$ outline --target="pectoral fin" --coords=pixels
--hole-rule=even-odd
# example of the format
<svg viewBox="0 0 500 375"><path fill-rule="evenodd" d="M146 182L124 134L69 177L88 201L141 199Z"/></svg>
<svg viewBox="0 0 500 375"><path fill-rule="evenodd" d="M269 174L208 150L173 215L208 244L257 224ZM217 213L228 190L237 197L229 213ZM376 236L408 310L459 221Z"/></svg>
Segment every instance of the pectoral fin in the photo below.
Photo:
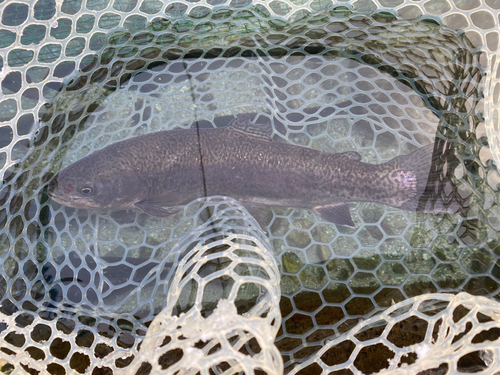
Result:
<svg viewBox="0 0 500 375"><path fill-rule="evenodd" d="M134 206L149 215L159 217L167 217L176 214L181 210L166 205L154 200L146 200L148 199L135 203Z"/></svg>
<svg viewBox="0 0 500 375"><path fill-rule="evenodd" d="M349 209L349 205L345 203L341 203L336 205L318 206L313 208L314 212L322 218L327 221L331 222L335 224L342 225L350 227L356 227L352 219Z"/></svg>

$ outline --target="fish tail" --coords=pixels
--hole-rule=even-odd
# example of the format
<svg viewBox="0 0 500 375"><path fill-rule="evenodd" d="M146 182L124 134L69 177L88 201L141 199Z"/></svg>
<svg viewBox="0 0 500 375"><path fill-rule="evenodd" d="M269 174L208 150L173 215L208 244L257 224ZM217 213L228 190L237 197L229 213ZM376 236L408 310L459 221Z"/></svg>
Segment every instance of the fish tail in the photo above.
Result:
<svg viewBox="0 0 500 375"><path fill-rule="evenodd" d="M469 206L470 191L462 187L458 187L452 180L453 173L459 163L454 150L453 145L445 141L437 140L436 143L425 146L418 149L407 155L400 156L393 159L388 163L397 163L397 168L403 171L410 172L415 176L416 182L415 193L407 200L398 207L410 211L432 213L448 213L450 214L462 212Z"/></svg>

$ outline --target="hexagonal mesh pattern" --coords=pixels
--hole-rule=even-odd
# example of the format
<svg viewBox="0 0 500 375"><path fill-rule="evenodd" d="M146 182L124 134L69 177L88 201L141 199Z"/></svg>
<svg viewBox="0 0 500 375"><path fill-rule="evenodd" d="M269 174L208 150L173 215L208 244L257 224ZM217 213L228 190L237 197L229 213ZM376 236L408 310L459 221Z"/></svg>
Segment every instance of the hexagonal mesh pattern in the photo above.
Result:
<svg viewBox="0 0 500 375"><path fill-rule="evenodd" d="M252 374L256 368L272 373L281 373L283 369L282 359L273 342L281 322L279 307L279 271L267 240L250 214L233 200L215 197L201 203L193 203L185 208L190 218L178 220L177 229L188 234L178 236L174 235L153 248L156 256L148 259L147 252L133 258L134 250L128 250L128 264L157 260L148 264L147 270L138 267L132 275L123 276L124 270L113 274L124 277L126 285L109 292L109 268L104 257L85 258L77 277L59 274L60 281L47 273L48 262L43 274L46 282L55 286L47 293L53 301L40 304L25 303L20 307L5 299L0 312L2 352L9 364L1 363L6 371L14 364L27 371L58 373L67 371L101 373L125 368L132 373L146 373L164 370L196 369L206 374L211 367L225 366ZM147 326L139 322L138 317L145 308L154 309L155 305L163 308ZM71 303L77 297L71 288L80 290L79 302L90 301L89 295L99 295L93 307L86 304ZM81 271L89 268L94 272L90 279L81 276ZM64 299L55 300L54 296L56 287ZM106 300L110 298L121 303L110 306ZM142 301L142 309L133 308L138 300ZM202 217L206 221L202 224L193 220ZM134 310L135 315L123 311L126 309ZM250 347L250 351L242 353L246 345ZM104 280L104 287L98 283L99 279Z"/></svg>
<svg viewBox="0 0 500 375"><path fill-rule="evenodd" d="M330 341L320 349L316 356L293 369L290 374L316 373L353 374L359 372L368 373L412 375L418 373L463 373L467 372L498 373L499 359L498 333L499 325L498 316L500 303L481 297L474 297L466 293L455 295L434 293L424 296L415 297L392 306L382 313L371 318L358 325L345 335ZM497 343L484 345L489 340Z"/></svg>
<svg viewBox="0 0 500 375"><path fill-rule="evenodd" d="M173 262L178 266L170 283L170 292L167 297L167 306L153 321L141 346L140 353L131 366L131 374L149 368L156 374L164 370L169 373L188 370L193 373L209 374L209 368L215 368L222 371L241 372L250 374L260 370L270 374L283 372L283 363L279 352L273 343L281 321L279 306L279 272L268 241L262 237L250 215L236 205L214 212L210 219L185 240L178 242L183 249L189 249L194 241L196 246ZM209 307L218 301L216 309L212 312Z"/></svg>
<svg viewBox="0 0 500 375"><path fill-rule="evenodd" d="M499 5L494 1L347 1L201 1L109 0L17 1L0 2L0 59L1 73L0 124L0 160L4 181L0 196L0 261L0 302L5 324L0 323L0 334L6 343L0 346L0 356L6 361L3 371L38 371L59 374L70 372L99 374L122 369L144 373L183 367L186 356L179 352L181 340L187 339L195 355L229 353L226 361L203 362L214 372L243 371L281 372L282 365L267 335L273 334L286 371L322 372L330 364L308 365L326 351L325 341L347 333L361 321L400 302L417 313L421 294L464 291L497 299L500 276L498 185L500 177L492 161L500 162L499 116L500 90ZM210 221L206 208L225 209L221 201L195 202L170 219L159 219L133 211L95 213L61 207L48 201L45 185L59 169L108 144L143 133L180 127L220 127L242 112L250 115L255 122L273 125L274 139L330 152L358 151L365 162L377 164L431 143L454 150L459 161L443 160L441 178L472 197L468 211L455 215L418 214L370 203L351 204L355 229L325 223L308 210L273 208L268 233L270 248L252 221L235 208L235 222L225 222L222 232L236 230L245 222L255 247L271 249L281 266L281 326L276 312L274 268L268 262L254 269L241 254L222 248L210 266L188 263L217 274L215 283L203 272L189 276L189 297L177 295L183 287L168 289L177 276L174 258L181 248L180 239L197 237L192 231ZM215 319L225 307L229 316L245 318L214 337L191 331L192 338L174 324L184 328L185 319ZM150 369L144 364L144 344L158 343L162 334L165 343ZM497 356L483 349L472 361L481 367ZM397 352L401 362L404 351L389 339L379 353ZM353 369L357 359L352 355L336 365ZM238 288L249 276L254 284L241 294ZM195 295L194 282L203 285L207 296ZM168 327L167 332L149 332L148 325ZM216 303L222 298L231 301L235 309ZM249 332L248 325L271 328ZM407 318L389 320L388 327ZM256 360L248 365L242 356ZM257 270L259 277L244 273ZM357 351L363 347L357 338Z"/></svg>

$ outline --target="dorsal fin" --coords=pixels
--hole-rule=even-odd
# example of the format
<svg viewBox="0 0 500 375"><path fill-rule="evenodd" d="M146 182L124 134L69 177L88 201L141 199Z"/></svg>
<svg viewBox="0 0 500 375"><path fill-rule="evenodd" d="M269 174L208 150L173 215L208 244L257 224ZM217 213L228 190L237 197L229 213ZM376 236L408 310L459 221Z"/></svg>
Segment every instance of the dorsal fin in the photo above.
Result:
<svg viewBox="0 0 500 375"><path fill-rule="evenodd" d="M341 156L342 156L354 161L361 161L362 157L361 156L358 152L354 151L346 151L348 152L337 153L334 155Z"/></svg>
<svg viewBox="0 0 500 375"><path fill-rule="evenodd" d="M245 134L246 135L263 139L271 141L271 137L273 133L273 129L271 125L260 124L256 124L252 123L249 116L245 115L240 115L230 122L228 126L234 130Z"/></svg>

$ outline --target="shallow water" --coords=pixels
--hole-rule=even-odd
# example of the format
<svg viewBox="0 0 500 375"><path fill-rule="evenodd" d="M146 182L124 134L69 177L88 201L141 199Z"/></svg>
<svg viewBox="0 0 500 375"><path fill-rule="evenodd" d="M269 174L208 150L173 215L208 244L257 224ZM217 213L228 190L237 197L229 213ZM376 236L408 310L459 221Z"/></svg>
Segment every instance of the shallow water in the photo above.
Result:
<svg viewBox="0 0 500 375"><path fill-rule="evenodd" d="M498 298L499 260L498 172L485 149L488 144L483 118L484 53L462 34L453 32L432 21L407 21L381 12L367 17L340 7L319 16L306 15L293 23L270 20L259 9L245 8L239 13L222 10L210 11L210 21L198 22L196 17L165 20L143 9L136 14L116 16L94 1L77 14L67 8L55 27L46 30L58 43L36 41L36 34L24 33L20 46L4 42L9 51L9 68L2 82L1 119L13 123L0 129L3 163L2 214L0 296L5 310L29 306L51 312L64 309L94 316L122 315L140 327L163 309L168 286L144 282L151 274L166 283L167 255L179 239L199 224L196 203L173 217L161 219L134 211L96 212L66 208L48 201L44 188L58 170L109 144L141 134L180 127L223 127L237 114L250 114L258 121L273 126L273 140L331 152L359 151L364 162L377 164L437 140L448 140L461 162L441 173L462 188L472 191L471 208L461 215L437 215L414 213L371 203L350 204L355 228L336 226L303 209L273 208L268 237L281 268L281 310L284 322L275 342L284 357L286 368L313 354L324 340L345 332L361 319L406 298L435 291L468 293ZM230 279L208 286L204 308L209 312L230 287ZM35 8L33 24L39 23L52 6ZM257 292L250 289L240 299L251 302ZM37 44L36 60L29 59L30 45ZM92 20L92 10L101 12L101 18ZM68 27L74 22L76 32Z"/></svg>

